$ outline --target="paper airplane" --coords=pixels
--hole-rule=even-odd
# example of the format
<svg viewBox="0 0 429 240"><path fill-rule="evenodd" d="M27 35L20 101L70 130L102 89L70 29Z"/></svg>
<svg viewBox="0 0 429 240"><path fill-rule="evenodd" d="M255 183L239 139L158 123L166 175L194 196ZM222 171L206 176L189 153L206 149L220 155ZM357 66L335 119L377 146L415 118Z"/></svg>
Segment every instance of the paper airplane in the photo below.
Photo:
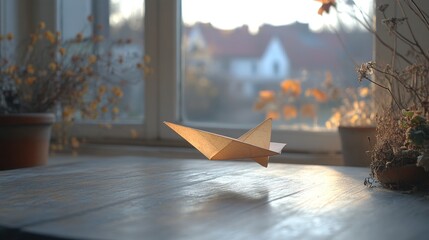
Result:
<svg viewBox="0 0 429 240"><path fill-rule="evenodd" d="M269 157L275 155L280 154L286 144L280 143L270 142L271 137L272 121L271 119L267 119L237 139L205 131L167 122L163 122L192 145L210 160L223 160L248 158L252 159L264 167L268 166Z"/></svg>

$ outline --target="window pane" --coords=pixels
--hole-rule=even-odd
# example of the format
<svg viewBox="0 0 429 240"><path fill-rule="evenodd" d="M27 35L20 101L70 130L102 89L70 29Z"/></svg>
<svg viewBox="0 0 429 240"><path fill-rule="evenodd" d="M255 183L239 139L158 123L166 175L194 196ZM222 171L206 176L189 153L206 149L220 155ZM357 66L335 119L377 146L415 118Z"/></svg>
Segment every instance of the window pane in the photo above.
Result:
<svg viewBox="0 0 429 240"><path fill-rule="evenodd" d="M142 62L144 51L143 46L144 32L143 28L144 24L144 0L129 0L125 1L117 0L110 0L110 10L109 23L110 27L109 32L109 37L111 40L122 39L126 41L130 40L132 42L114 50L113 54L128 61L126 64L130 66L135 66L140 62ZM123 74L123 79L132 83L122 86L123 96L118 106L119 111L117 119L123 122L142 122L144 110L144 83L142 80L142 74L138 71L132 71L129 73Z"/></svg>
<svg viewBox="0 0 429 240"><path fill-rule="evenodd" d="M370 20L372 1L357 1L359 8L337 0L337 11L331 9L330 14L317 15L321 3L313 0L307 1L269 0L254 1L236 0L232 1L208 0L182 0L183 32L182 40L183 70L183 107L181 111L183 120L193 122L214 122L224 124L255 124L267 117L273 117L275 127L311 128L332 127L336 124L335 111L341 109L352 109L359 106L367 108L371 106L368 93L372 92L362 83L358 83L355 71L356 64L372 59L372 36L346 13L353 12L362 20L361 12Z"/></svg>
<svg viewBox="0 0 429 240"><path fill-rule="evenodd" d="M122 1L118 0L102 1L95 1L78 0L74 1L65 1L63 5L64 11L62 22L64 38L73 40L80 38L74 51L82 55L82 51L96 56L93 70L95 73L93 79L101 81L90 81L89 85L85 87L84 106L74 120L89 122L95 121L101 122L114 120L114 123L142 123L144 110L144 92L143 71L136 66L144 61L143 37L144 15L144 0L132 0Z"/></svg>

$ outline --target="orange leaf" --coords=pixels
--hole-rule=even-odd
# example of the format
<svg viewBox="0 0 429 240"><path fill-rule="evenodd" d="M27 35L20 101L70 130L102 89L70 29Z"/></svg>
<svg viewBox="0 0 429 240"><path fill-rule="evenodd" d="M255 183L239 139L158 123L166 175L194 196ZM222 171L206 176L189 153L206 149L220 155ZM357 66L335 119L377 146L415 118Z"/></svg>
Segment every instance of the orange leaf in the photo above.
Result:
<svg viewBox="0 0 429 240"><path fill-rule="evenodd" d="M276 111L271 111L273 110L269 111L268 111L266 115L266 119L270 118L274 120L276 120L280 118L280 116L278 112Z"/></svg>
<svg viewBox="0 0 429 240"><path fill-rule="evenodd" d="M285 105L283 108L283 115L286 120L292 119L297 117L297 110L295 106L291 105Z"/></svg>
<svg viewBox="0 0 429 240"><path fill-rule="evenodd" d="M362 87L364 88L360 88L359 91L359 96L363 98L367 97L368 96L370 92L369 93L369 88L367 87Z"/></svg>
<svg viewBox="0 0 429 240"><path fill-rule="evenodd" d="M290 79L288 80L284 80L281 84L281 88L284 94L290 94L296 97L300 95L301 93L301 86L299 81L298 80L294 80Z"/></svg>
<svg viewBox="0 0 429 240"><path fill-rule="evenodd" d="M259 92L259 97L261 101L269 102L274 100L275 98L275 92L270 90L263 90Z"/></svg>
<svg viewBox="0 0 429 240"><path fill-rule="evenodd" d="M306 91L306 95L309 96L313 96L317 102L326 102L328 99L327 94L322 91L318 89L309 89Z"/></svg>
<svg viewBox="0 0 429 240"><path fill-rule="evenodd" d="M322 15L325 11L328 15L329 14L330 8L333 7L335 8L336 6L336 0L315 0L322 3L322 6L319 8L318 13L320 15Z"/></svg>
<svg viewBox="0 0 429 240"><path fill-rule="evenodd" d="M306 104L302 106L301 111L301 115L304 117L310 118L314 118L316 115L316 110L315 105L311 104Z"/></svg>

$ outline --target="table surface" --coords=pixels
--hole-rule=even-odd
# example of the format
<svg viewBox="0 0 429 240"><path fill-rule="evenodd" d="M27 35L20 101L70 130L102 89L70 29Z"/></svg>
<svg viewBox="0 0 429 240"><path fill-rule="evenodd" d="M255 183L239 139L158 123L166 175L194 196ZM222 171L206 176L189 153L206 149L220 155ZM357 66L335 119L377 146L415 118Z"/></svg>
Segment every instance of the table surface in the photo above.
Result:
<svg viewBox="0 0 429 240"><path fill-rule="evenodd" d="M264 168L253 162L155 158L147 157L97 157L34 168L5 171L0 172L0 239L24 239L42 237L82 239L429 239L429 200L422 194L408 194L387 190L380 187L369 188L362 184L369 170L365 168L300 165L274 163Z"/></svg>

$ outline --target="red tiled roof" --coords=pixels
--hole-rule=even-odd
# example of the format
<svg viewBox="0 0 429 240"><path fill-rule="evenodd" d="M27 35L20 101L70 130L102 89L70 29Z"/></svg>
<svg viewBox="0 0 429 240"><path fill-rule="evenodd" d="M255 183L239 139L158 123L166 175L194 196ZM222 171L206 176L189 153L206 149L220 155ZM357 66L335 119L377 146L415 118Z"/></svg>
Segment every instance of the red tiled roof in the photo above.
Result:
<svg viewBox="0 0 429 240"><path fill-rule="evenodd" d="M267 42L261 42L261 40L254 36L249 33L247 26L243 26L232 30L220 30L213 27L209 24L199 24L198 27L199 27L213 57L219 57L223 58L236 57L259 57L265 49Z"/></svg>
<svg viewBox="0 0 429 240"><path fill-rule="evenodd" d="M286 52L291 62L292 67L300 69L319 68L324 69L328 68L332 69L333 66L342 66L343 57L344 52L343 49L338 50L341 46L336 34L327 32L317 33L312 32L308 29L308 25L298 23L290 25L278 26L264 25L260 27L258 34L251 34L247 26L244 26L228 31L217 29L210 24L197 23L196 27L199 27L213 57L218 58L258 58L262 56L270 40L276 37L281 41Z"/></svg>

